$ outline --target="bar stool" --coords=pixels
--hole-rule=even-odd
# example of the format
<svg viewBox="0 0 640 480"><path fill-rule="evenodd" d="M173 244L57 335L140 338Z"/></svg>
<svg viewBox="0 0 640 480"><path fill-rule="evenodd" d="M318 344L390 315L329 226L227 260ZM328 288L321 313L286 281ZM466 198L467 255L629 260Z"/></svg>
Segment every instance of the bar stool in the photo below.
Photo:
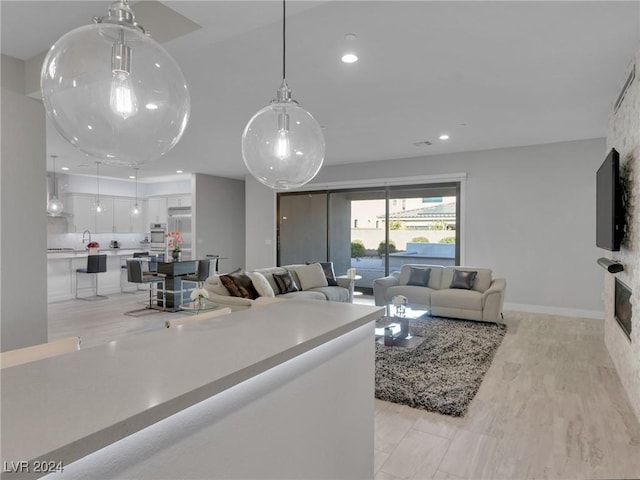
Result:
<svg viewBox="0 0 640 480"><path fill-rule="evenodd" d="M127 268L128 282L139 284L150 284L149 293L149 304L144 308L125 312L125 315L136 316L135 314L138 313L153 309L153 285L156 284L156 298L157 296L157 289L158 283L163 282L165 278L149 273L144 273L142 267L143 260L137 259L127 259Z"/></svg>
<svg viewBox="0 0 640 480"><path fill-rule="evenodd" d="M76 285L75 298L77 299L90 300L103 299L108 297L98 294L98 274L107 272L107 254L99 254L97 255L88 255L87 260L87 268L80 268L76 269ZM93 275L94 279L94 287L87 287L79 288L79 277L83 275ZM85 290L89 288L94 289L94 295L87 297L78 297L78 290Z"/></svg>
<svg viewBox="0 0 640 480"><path fill-rule="evenodd" d="M181 278L182 282L191 282L197 284L197 288L201 288L203 284L210 275L211 269L212 264L217 263L217 258L207 258L198 260L196 274L192 275L186 275ZM185 292L189 292L189 289L183 287L182 292L182 299L181 303L185 303Z"/></svg>
<svg viewBox="0 0 640 480"><path fill-rule="evenodd" d="M136 290L126 290L125 288L127 282L123 282L123 276L121 273L120 280L121 293L136 293L140 291L145 289L141 288L140 289L140 285L136 285ZM133 252L133 258L144 258L149 257L149 252ZM125 259L125 263L121 265L121 272L127 273L127 265ZM151 268L151 262L149 262L150 266L149 266L148 270L152 270L156 271L158 268ZM152 263L156 266L156 261Z"/></svg>

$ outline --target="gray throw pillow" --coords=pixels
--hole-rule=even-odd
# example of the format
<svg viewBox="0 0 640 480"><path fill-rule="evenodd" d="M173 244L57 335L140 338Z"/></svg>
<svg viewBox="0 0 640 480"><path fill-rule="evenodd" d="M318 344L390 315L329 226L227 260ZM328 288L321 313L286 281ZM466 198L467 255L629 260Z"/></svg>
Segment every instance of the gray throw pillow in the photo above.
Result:
<svg viewBox="0 0 640 480"><path fill-rule="evenodd" d="M410 267L410 276L407 285L422 286L426 287L428 285L430 274L431 268L424 269L422 268Z"/></svg>
<svg viewBox="0 0 640 480"><path fill-rule="evenodd" d="M278 274L274 273L273 277L279 289L279 293L282 294L299 291L299 289L294 280L291 274L292 273L288 271L282 274Z"/></svg>
<svg viewBox="0 0 640 480"><path fill-rule="evenodd" d="M473 288L474 281L477 275L478 271L470 271L454 270L453 276L450 288L455 289L465 289L469 290Z"/></svg>

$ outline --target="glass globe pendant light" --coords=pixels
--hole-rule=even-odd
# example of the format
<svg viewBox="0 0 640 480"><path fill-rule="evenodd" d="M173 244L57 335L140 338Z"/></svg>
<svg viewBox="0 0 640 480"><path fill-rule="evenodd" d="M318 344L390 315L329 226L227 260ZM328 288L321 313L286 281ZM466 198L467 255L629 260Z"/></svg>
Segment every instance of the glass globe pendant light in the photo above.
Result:
<svg viewBox="0 0 640 480"><path fill-rule="evenodd" d="M100 176L99 171L101 162L96 162L96 168L97 174L96 172L97 192L96 201L92 204L91 211L96 215L100 215L104 214L106 210L105 207L100 200Z"/></svg>
<svg viewBox="0 0 640 480"><path fill-rule="evenodd" d="M138 168L135 168L135 202L134 206L130 209L130 215L133 217L138 217L142 214L142 210L139 206L138 201Z"/></svg>
<svg viewBox="0 0 640 480"><path fill-rule="evenodd" d="M190 96L183 74L176 62L163 47L151 38L137 22L127 0L118 0L111 3L107 17L94 17L94 24L80 27L65 34L51 47L44 60L41 72L41 91L46 111L59 133L76 148L108 164L123 165L137 165L159 158L176 145L184 133L190 114Z"/></svg>
<svg viewBox="0 0 640 480"><path fill-rule="evenodd" d="M51 156L53 163L53 174L52 179L53 187L52 189L53 193L47 204L47 210L48 214L53 216L58 215L62 212L64 207L62 202L57 198L56 170L56 163L55 163L57 156L52 154Z"/></svg>
<svg viewBox="0 0 640 480"><path fill-rule="evenodd" d="M291 91L287 84L285 63L286 43L285 35L286 19L285 1L283 0L283 60L283 79L276 98L267 106L256 113L247 124L242 135L242 154L244 162L251 174L263 184L273 189L284 190L300 187L312 180L320 169L324 160L325 148L325 140L320 126L311 114L291 98Z"/></svg>

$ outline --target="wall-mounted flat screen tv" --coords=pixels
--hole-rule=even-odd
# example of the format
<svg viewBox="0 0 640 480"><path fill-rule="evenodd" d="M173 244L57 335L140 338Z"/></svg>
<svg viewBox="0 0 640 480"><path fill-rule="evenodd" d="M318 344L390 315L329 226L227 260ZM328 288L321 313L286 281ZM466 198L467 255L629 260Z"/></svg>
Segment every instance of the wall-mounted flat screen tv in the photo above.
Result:
<svg viewBox="0 0 640 480"><path fill-rule="evenodd" d="M597 182L596 189L596 246L609 251L619 251L624 233L624 217L620 174L619 153L613 148L607 156L597 172L596 177Z"/></svg>

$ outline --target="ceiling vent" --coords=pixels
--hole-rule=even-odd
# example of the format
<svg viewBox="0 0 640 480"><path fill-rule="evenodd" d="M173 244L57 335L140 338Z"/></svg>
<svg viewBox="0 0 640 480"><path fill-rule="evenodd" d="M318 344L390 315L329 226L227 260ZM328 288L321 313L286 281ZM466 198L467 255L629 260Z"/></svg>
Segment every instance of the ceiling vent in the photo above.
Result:
<svg viewBox="0 0 640 480"><path fill-rule="evenodd" d="M432 142L428 141L421 141L419 142L413 142L413 145L417 147L426 146L431 146L432 144Z"/></svg>
<svg viewBox="0 0 640 480"><path fill-rule="evenodd" d="M618 111L623 102L627 92L629 89L635 78L635 64L634 64L628 77L614 105L614 115Z"/></svg>

